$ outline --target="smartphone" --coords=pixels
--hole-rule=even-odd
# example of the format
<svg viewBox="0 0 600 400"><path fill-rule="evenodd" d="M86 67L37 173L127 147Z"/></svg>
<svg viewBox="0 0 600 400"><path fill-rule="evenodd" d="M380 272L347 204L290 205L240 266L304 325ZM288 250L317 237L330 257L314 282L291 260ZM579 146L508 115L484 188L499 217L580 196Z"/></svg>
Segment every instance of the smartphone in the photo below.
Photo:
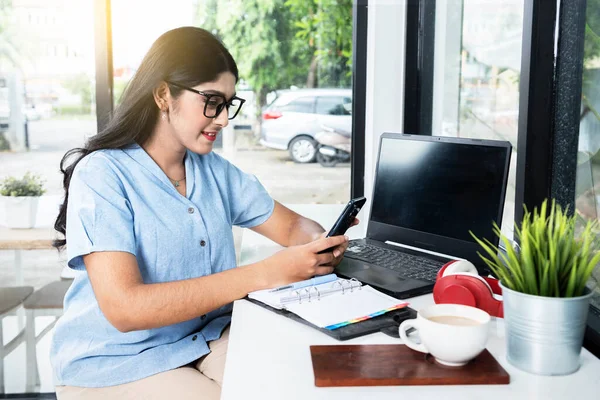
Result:
<svg viewBox="0 0 600 400"><path fill-rule="evenodd" d="M350 200L336 221L331 229L326 236L327 237L343 235L347 231L362 207L366 201L366 197L361 197ZM333 250L333 248L329 248L319 252L319 254L325 253Z"/></svg>
<svg viewBox="0 0 600 400"><path fill-rule="evenodd" d="M357 215L366 201L366 197L361 197L350 200L336 221L331 229L328 233L326 237L336 236L343 235L351 225Z"/></svg>

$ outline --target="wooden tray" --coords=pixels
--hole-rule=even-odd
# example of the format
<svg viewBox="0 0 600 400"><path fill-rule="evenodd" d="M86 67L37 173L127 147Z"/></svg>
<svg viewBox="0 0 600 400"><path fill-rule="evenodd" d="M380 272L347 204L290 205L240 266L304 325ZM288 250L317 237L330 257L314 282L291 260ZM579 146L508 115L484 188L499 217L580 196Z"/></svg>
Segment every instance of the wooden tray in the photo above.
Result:
<svg viewBox="0 0 600 400"><path fill-rule="evenodd" d="M431 385L505 384L510 382L510 376L486 349L478 357L461 367L448 367L436 363L432 356L411 350L406 345L344 345L310 346L316 387L353 386Z"/></svg>

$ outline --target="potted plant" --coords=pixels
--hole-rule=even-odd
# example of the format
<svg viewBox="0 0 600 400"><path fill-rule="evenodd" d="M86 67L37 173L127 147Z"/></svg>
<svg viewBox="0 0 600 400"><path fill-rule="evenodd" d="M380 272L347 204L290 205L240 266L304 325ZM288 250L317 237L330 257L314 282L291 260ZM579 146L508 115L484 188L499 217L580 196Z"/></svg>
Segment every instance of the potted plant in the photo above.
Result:
<svg viewBox="0 0 600 400"><path fill-rule="evenodd" d="M533 213L526 211L520 228L514 226L520 249L515 250L510 240L502 234L498 226L494 223L494 232L506 246L506 253L501 252L487 239L482 240L471 234L482 248L487 256L479 255L499 279L502 289L507 348L507 359L512 365L529 372L542 375L566 375L574 372L580 367L580 355L592 291L586 285L600 257L598 246L598 221L588 221L580 233L576 233L576 216L571 216L553 201L550 208L545 200L539 209L534 209Z"/></svg>
<svg viewBox="0 0 600 400"><path fill-rule="evenodd" d="M0 195L4 204L6 220L6 225L10 228L32 228L35 223L39 198L45 191L43 187L43 182L39 177L28 172L20 179L13 177L6 177L0 184Z"/></svg>

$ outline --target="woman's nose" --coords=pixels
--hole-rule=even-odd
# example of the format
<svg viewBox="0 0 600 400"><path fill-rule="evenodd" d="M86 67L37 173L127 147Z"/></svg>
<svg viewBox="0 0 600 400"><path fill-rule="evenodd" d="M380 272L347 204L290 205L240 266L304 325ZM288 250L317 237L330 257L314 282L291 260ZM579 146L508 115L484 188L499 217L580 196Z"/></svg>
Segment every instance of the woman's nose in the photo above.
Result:
<svg viewBox="0 0 600 400"><path fill-rule="evenodd" d="M225 107L224 108L215 119L216 124L221 125L219 126L225 127L227 126L229 122L228 115L228 109L229 108Z"/></svg>

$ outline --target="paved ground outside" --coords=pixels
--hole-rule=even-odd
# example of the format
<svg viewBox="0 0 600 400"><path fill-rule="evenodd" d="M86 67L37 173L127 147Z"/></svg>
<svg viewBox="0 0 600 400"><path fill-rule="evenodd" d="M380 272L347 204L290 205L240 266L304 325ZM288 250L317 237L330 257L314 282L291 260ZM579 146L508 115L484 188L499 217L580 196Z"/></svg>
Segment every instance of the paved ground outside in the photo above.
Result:
<svg viewBox="0 0 600 400"><path fill-rule="evenodd" d="M324 168L317 164L302 165L292 162L287 152L267 149L256 146L247 146L228 155L229 160L245 171L256 175L267 189L273 198L283 203L346 203L350 196L350 171L349 164L341 164L333 168ZM18 153L0 152L0 179L10 175L21 176L28 171L42 176L46 181L47 195L63 195L62 176L59 170L59 164L62 157L69 149L83 145L86 138L96 133L96 119L86 120L45 120L30 122L29 129L30 151ZM64 264L65 255L52 250L23 251L24 278L26 284L37 288L52 280L57 279ZM14 251L0 251L0 284L13 284L15 279L13 266L14 258ZM217 153L223 153L222 149L217 149Z"/></svg>

